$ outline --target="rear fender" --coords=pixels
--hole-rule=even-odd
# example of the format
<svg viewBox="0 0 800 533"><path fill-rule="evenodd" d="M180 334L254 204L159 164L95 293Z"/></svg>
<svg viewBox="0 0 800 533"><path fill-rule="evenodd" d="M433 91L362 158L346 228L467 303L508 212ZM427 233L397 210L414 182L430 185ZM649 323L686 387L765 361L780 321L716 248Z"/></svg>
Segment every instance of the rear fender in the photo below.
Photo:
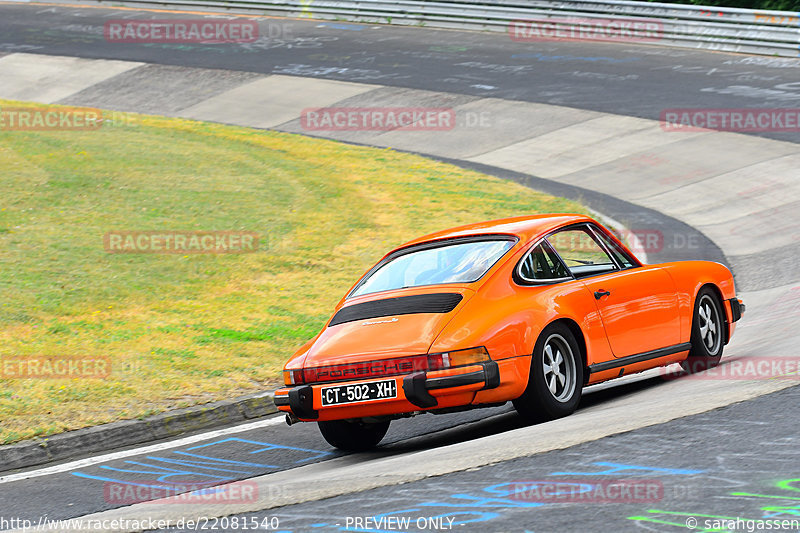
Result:
<svg viewBox="0 0 800 533"><path fill-rule="evenodd" d="M726 319L726 340L730 338L733 323L730 306L726 301L735 297L735 287L733 275L727 267L719 263L707 261L683 261L679 262L667 263L658 265L668 272L674 281L676 286L681 324L681 342L690 342L691 336L691 328L696 298L702 287L708 285L712 287L720 298Z"/></svg>

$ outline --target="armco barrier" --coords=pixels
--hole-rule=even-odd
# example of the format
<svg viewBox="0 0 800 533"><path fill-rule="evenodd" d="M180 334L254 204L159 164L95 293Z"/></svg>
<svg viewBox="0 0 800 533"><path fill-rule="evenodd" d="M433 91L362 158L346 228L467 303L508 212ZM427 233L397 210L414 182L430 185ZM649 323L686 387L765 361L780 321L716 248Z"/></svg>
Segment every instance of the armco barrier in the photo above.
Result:
<svg viewBox="0 0 800 533"><path fill-rule="evenodd" d="M762 11L747 9L613 0L580 1L514 0L455 1L447 2L408 0L134 0L119 2L91 2L116 6L164 6L172 8L202 8L214 11L225 11L328 20L509 32L515 22L536 21L551 28L573 28L577 25L608 22L611 18L615 23L647 22L659 27L659 39L647 40L650 44L791 57L800 57L800 12Z"/></svg>

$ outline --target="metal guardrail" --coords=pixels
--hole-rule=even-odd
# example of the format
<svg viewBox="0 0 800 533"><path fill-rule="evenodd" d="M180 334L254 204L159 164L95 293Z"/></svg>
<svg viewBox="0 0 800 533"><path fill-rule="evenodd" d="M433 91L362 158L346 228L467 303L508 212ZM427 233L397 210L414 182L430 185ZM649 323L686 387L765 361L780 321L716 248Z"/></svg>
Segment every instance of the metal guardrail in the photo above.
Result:
<svg viewBox="0 0 800 533"><path fill-rule="evenodd" d="M200 7L217 11L254 12L259 14L354 22L512 32L525 27L533 34L541 30L566 32L578 40L582 39L580 28L597 28L638 23L656 25L658 38L645 40L648 44L793 57L800 57L800 13L631 1L599 0L586 1L574 0L558 1L536 0L431 1L421 0L133 0L122 4L195 8ZM521 38L517 35L517 40L537 40Z"/></svg>

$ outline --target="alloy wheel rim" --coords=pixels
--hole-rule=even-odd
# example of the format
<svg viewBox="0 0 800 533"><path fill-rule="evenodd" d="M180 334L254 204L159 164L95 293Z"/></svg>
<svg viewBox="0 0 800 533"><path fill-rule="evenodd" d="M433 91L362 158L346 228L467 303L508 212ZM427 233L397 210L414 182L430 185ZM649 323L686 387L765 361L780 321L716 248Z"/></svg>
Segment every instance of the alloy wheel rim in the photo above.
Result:
<svg viewBox="0 0 800 533"><path fill-rule="evenodd" d="M553 334L545 341L542 365L545 383L553 398L562 403L567 402L573 397L576 385L575 378L575 361L569 343L560 334Z"/></svg>
<svg viewBox="0 0 800 533"><path fill-rule="evenodd" d="M709 296L707 294L701 298L698 308L699 329L701 339L709 355L715 355L719 349L721 338L721 325L718 313L716 307Z"/></svg>

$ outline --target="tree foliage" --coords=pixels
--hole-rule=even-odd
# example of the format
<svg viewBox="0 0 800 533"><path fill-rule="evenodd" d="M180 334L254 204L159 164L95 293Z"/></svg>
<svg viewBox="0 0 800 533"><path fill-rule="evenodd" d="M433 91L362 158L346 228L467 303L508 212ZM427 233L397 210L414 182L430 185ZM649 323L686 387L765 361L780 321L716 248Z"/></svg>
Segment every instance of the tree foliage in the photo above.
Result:
<svg viewBox="0 0 800 533"><path fill-rule="evenodd" d="M650 1L656 1L670 3L699 5L742 8L766 10L800 11L800 0L647 0Z"/></svg>

